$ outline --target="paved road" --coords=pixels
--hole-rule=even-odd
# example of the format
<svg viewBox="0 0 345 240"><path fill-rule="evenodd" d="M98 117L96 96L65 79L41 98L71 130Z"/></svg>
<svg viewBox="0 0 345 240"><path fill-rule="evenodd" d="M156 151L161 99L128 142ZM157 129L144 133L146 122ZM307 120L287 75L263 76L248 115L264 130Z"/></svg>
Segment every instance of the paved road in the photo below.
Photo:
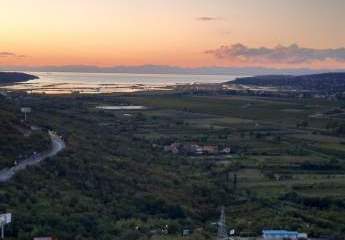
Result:
<svg viewBox="0 0 345 240"><path fill-rule="evenodd" d="M8 181L18 172L25 169L30 166L36 165L48 158L55 156L65 148L65 144L63 140L53 132L49 131L50 139L51 137L52 146L50 150L46 152L35 155L30 158L20 162L19 164L11 168L4 169L0 171L0 183L3 183Z"/></svg>

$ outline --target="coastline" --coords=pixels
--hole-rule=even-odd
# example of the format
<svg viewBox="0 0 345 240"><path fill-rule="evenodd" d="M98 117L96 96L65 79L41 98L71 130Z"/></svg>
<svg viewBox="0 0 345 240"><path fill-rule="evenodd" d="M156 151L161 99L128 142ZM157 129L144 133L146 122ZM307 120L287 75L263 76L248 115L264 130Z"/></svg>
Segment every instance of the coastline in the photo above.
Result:
<svg viewBox="0 0 345 240"><path fill-rule="evenodd" d="M174 91L182 88L193 89L197 86L221 86L222 83L233 80L239 76L222 76L196 75L142 74L141 75L135 74L101 74L95 73L91 74L87 73L52 73L51 72L41 74L29 73L31 74L39 76L39 80L27 82L23 81L14 81L9 84L4 85L0 85L3 90L25 92L35 94L62 95L71 94L99 94L124 93Z"/></svg>

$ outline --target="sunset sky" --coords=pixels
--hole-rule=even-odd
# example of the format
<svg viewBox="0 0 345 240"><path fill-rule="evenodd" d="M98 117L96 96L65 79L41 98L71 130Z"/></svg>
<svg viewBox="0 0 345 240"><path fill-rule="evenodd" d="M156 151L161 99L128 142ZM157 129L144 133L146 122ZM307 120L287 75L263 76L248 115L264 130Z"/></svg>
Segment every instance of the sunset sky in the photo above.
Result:
<svg viewBox="0 0 345 240"><path fill-rule="evenodd" d="M345 68L345 0L339 0L1 0L0 13L0 65L27 65L31 66L54 65L96 65L101 66L154 64L192 67L197 66L259 66L282 67Z"/></svg>

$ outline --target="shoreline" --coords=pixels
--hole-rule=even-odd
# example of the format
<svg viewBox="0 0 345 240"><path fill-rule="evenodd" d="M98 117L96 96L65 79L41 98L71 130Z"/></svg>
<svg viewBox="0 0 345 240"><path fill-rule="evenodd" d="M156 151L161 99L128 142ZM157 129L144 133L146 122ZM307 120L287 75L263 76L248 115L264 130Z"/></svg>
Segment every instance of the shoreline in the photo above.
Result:
<svg viewBox="0 0 345 240"><path fill-rule="evenodd" d="M113 75L106 75L102 74L98 75L89 75L87 72L79 75L74 73L63 75L51 73L46 73L41 75L33 73L29 74L38 75L40 78L34 77L30 79L41 79L37 81L14 81L8 84L0 84L0 89L6 91L27 92L25 93L54 95L59 94L98 94L121 93L149 92L164 91L171 91L180 90L181 88L188 89L192 89L207 86L219 86L225 82L235 80L239 76L221 76L199 75L185 75L187 76L165 74L164 76L160 74L151 74L139 75L135 74Z"/></svg>
<svg viewBox="0 0 345 240"><path fill-rule="evenodd" d="M150 79L150 75L142 79L138 79L134 77L104 78L97 76L93 78L86 78L82 76L74 78L70 76L61 79L59 75L52 78L40 78L36 76L23 73L2 73L13 75L11 79L6 82L0 82L0 90L11 92L25 92L29 94L54 95L65 95L78 94L85 95L118 94L167 92L174 93L189 93L202 94L207 92L212 94L221 93L225 94L234 93L245 93L258 96L263 96L296 97L301 98L305 97L326 98L330 98L341 97L341 91L345 86L343 80L344 73L327 73L315 75L297 76L284 76L286 75L244 77L222 82L223 79L196 79L186 76L186 78L166 78ZM335 82L340 89L324 89L325 81L331 82ZM14 79L14 76L21 76L21 79ZM27 82L36 79L40 79L40 81Z"/></svg>

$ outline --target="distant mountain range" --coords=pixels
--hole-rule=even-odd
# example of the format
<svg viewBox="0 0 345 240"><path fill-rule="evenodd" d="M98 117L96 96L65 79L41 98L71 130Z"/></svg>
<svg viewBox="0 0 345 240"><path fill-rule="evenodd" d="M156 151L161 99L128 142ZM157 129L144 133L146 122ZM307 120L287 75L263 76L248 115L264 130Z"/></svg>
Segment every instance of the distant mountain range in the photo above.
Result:
<svg viewBox="0 0 345 240"><path fill-rule="evenodd" d="M127 66L122 66L102 67L86 65L68 65L64 66L43 66L39 67L17 66L0 66L0 70L7 71L18 71L41 72L76 72L99 73L123 73L146 74L187 74L210 75L239 75L247 76L275 74L285 74L294 75L313 74L331 71L326 69L321 69L317 70L304 68L294 69L279 69L273 68L251 67L219 67L215 66L209 67L201 67L189 68L172 66L158 65ZM336 69L331 72L338 72L345 71L345 69Z"/></svg>
<svg viewBox="0 0 345 240"><path fill-rule="evenodd" d="M295 76L287 75L270 75L240 78L228 83L235 84L239 84L257 86L270 86L284 88L291 88L299 90L303 90L316 91L336 93L341 92L345 92L345 72L334 72L332 73L327 73L308 75Z"/></svg>

